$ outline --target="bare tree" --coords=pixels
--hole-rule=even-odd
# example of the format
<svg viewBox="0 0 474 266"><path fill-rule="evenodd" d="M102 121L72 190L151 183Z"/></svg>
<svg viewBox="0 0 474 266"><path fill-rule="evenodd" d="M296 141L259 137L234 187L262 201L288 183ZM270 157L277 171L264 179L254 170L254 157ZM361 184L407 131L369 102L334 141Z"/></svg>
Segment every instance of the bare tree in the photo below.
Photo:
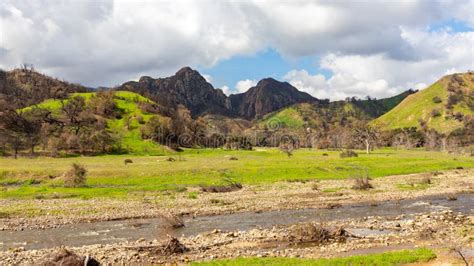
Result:
<svg viewBox="0 0 474 266"><path fill-rule="evenodd" d="M363 124L356 126L354 129L354 134L355 140L359 142L363 142L365 145L367 155L368 154L369 154L371 150L376 143L379 137L379 130L375 127L369 124Z"/></svg>

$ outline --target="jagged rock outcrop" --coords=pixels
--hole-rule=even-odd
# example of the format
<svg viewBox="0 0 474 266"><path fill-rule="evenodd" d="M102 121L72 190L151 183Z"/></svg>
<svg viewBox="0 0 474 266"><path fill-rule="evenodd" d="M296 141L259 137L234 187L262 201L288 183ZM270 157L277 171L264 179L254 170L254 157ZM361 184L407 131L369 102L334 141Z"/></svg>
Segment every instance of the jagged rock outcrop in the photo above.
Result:
<svg viewBox="0 0 474 266"><path fill-rule="evenodd" d="M232 95L229 98L232 111L241 117L248 119L260 118L266 114L297 103L308 103L317 102L318 100L307 93L298 90L287 82L280 82L271 78L267 78L257 82L259 83L244 93Z"/></svg>
<svg viewBox="0 0 474 266"><path fill-rule="evenodd" d="M216 89L209 83L196 71L188 67L184 67L171 77L154 79L147 76L141 77L138 82L133 81L127 82L117 88L119 90L127 90L136 92L148 96L161 103L174 107L181 104L188 108L195 117L207 113L214 113L227 115L231 115L231 111L226 106L227 97L220 89Z"/></svg>

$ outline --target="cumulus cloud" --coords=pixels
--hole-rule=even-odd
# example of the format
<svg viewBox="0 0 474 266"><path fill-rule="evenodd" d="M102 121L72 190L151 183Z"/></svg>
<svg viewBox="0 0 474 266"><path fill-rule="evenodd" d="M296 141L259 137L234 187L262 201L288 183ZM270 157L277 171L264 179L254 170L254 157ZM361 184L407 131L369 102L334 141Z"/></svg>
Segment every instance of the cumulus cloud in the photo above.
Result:
<svg viewBox="0 0 474 266"><path fill-rule="evenodd" d="M111 86L144 75L159 77L171 74L184 65L199 67L209 67L237 55L251 55L269 48L275 49L286 58L297 58L307 56L320 56L322 67L333 71L335 76L326 81L324 89L315 89L307 84L320 84L321 76L308 77L306 83L299 83L307 90L330 96L335 95L333 86L340 85L349 90L337 89L340 96L359 91L367 84L374 93L382 95L381 90L397 88L409 82L415 83L428 80L439 73L444 60L449 59L441 71L445 72L449 68L464 69L466 59L472 52L472 37L446 32L434 36L426 30L430 24L456 18L474 27L472 12L473 1L430 1L426 0L353 2L300 0L294 1L177 1L86 0L82 1L66 0L59 4L55 1L27 1L5 0L0 3L0 67L9 69L24 63L31 63L44 72L58 77L92 86ZM363 64L355 68L373 67L374 62L387 65L372 71L370 78L359 70L348 70L343 65ZM463 51L454 46L451 51L443 50L456 42L469 42L471 48ZM427 79L415 78L423 75L429 75ZM421 49L426 44L431 48Z"/></svg>
<svg viewBox="0 0 474 266"><path fill-rule="evenodd" d="M229 87L225 85L221 88L221 89L226 96L227 94L227 96L231 94L231 91Z"/></svg>
<svg viewBox="0 0 474 266"><path fill-rule="evenodd" d="M257 83L257 81L255 80L246 79L244 80L238 81L235 86L236 91L239 93L243 93L247 91L250 88L256 85Z"/></svg>
<svg viewBox="0 0 474 266"><path fill-rule="evenodd" d="M352 96L364 97L368 95L378 97L387 97L411 88L420 90L444 75L459 72L464 72L470 69L474 69L473 53L474 37L474 32L460 32L456 33L446 30L435 32L429 32L419 29L409 29L401 28L401 36L410 47L418 56L417 60L407 60L392 58L386 54L382 53L371 55L348 55L332 53L324 56L320 61L320 67L333 73L332 77L326 78L320 74L310 75L306 70L294 70L287 73L284 78L296 87L308 92L317 97L323 98L340 99Z"/></svg>

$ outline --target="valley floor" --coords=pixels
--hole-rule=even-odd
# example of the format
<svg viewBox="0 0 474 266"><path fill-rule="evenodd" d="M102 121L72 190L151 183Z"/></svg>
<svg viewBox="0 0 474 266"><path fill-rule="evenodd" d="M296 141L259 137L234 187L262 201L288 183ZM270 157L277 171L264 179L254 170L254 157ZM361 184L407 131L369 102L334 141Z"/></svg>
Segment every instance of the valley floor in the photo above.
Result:
<svg viewBox="0 0 474 266"><path fill-rule="evenodd" d="M2 199L0 210L4 218L0 219L0 260L6 264L36 264L63 245L81 255L89 255L104 263L151 263L200 261L219 258L254 257L257 261L265 257L288 257L299 258L342 257L424 247L432 249L438 258L418 264L444 263L464 265L464 260L474 262L474 218L472 208L474 201L474 169L451 170L376 178L370 181L374 188L365 191L352 189L353 181L348 179L336 180L288 181L265 184L244 185L241 190L224 193L203 193L196 187L191 187L184 191L168 191L154 197L149 196L127 200L122 198L80 199ZM330 231L343 228L342 238L329 239L323 243L299 243L295 234L295 227L310 222L319 222ZM169 246L167 234L176 236L189 250L183 253L162 254ZM175 217L182 216L185 227L163 231L163 217ZM238 260L236 265L245 265L245 261Z"/></svg>

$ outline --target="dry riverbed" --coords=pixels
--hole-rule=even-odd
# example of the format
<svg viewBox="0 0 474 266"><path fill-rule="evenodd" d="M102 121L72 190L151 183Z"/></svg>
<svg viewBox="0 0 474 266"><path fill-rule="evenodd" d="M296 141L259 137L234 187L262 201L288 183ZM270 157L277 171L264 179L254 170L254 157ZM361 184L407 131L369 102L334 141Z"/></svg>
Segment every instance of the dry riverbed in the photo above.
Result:
<svg viewBox="0 0 474 266"><path fill-rule="evenodd" d="M378 178L370 181L374 188L366 191L352 189L353 180L333 180L302 182L283 182L270 185L246 186L238 191L223 193L201 193L197 187L181 192L168 192L152 197L130 200L104 199L84 200L72 199L34 200L2 200L0 227L4 233L23 233L53 230L48 228L61 228L68 224L93 223L100 221L125 220L138 228L146 225L140 224L141 218L161 217L165 214L179 216L183 215L186 221L190 223L207 215L244 214L263 214L278 210L294 214L295 209L313 208L335 213L364 206L362 213L351 217L332 219L317 223L305 222L231 230L210 229L194 234L181 235L182 231L166 226L150 230L148 238L138 238L101 244L74 245L66 248L82 256L88 255L103 263L137 263L141 264L196 261L247 256L258 257L301 257L305 258L336 257L413 248L421 246L435 249L438 256L434 263L474 263L474 214L462 204L466 194L470 204L474 190L474 170L456 170L450 171ZM57 251L62 244L58 242L55 248L28 249L21 245L4 247L0 254L0 261L4 264L38 264ZM402 205L406 203L431 205L429 208L415 208L416 212L393 215L387 214L366 214L364 210L371 206L377 207ZM460 203L465 213L433 205L425 199L431 197L441 198L446 202ZM312 225L324 230L324 240L306 239L313 234L304 230ZM170 241L171 237L180 242L182 246ZM242 223L236 218L235 223Z"/></svg>
<svg viewBox="0 0 474 266"><path fill-rule="evenodd" d="M431 247L441 255L438 262L463 263L463 258L469 262L474 262L473 252L474 248L472 240L474 236L474 216L455 213L449 210L413 215L401 215L393 217L382 217L376 216L327 222L321 226L328 230L332 236L320 242L300 242L305 239L305 234L298 230L302 225L277 226L267 229L256 229L245 231L230 231L226 232L217 230L188 237L178 237L179 241L186 247L187 251L183 252L179 251L169 253L167 238L162 233L157 239L150 241L139 239L137 241L103 245L91 245L80 247L67 248L78 254L88 255L103 263L138 263L143 264L154 263L199 261L220 258L229 258L245 256L260 257L278 256L311 258L344 256L413 248L418 246ZM55 252L59 249L26 250L19 248L0 253L0 260L6 264L36 264L45 260L50 254Z"/></svg>
<svg viewBox="0 0 474 266"><path fill-rule="evenodd" d="M380 202L416 198L435 195L445 195L474 192L474 169L465 169L439 172L377 178L370 181L373 186L370 190L364 191L351 189L354 184L353 180L327 180L303 182L281 182L272 184L245 186L241 190L224 193L213 193L201 192L199 188L193 187L181 192L172 192L166 191L153 196L147 196L142 198L120 199L94 199L86 200L78 199L18 200L4 199L0 200L0 230L21 230L37 228L41 229L55 227L67 224L126 219L159 217L165 214L197 216L214 215L242 212L263 212L273 210L312 208L336 208L342 205L368 203L376 204Z"/></svg>

